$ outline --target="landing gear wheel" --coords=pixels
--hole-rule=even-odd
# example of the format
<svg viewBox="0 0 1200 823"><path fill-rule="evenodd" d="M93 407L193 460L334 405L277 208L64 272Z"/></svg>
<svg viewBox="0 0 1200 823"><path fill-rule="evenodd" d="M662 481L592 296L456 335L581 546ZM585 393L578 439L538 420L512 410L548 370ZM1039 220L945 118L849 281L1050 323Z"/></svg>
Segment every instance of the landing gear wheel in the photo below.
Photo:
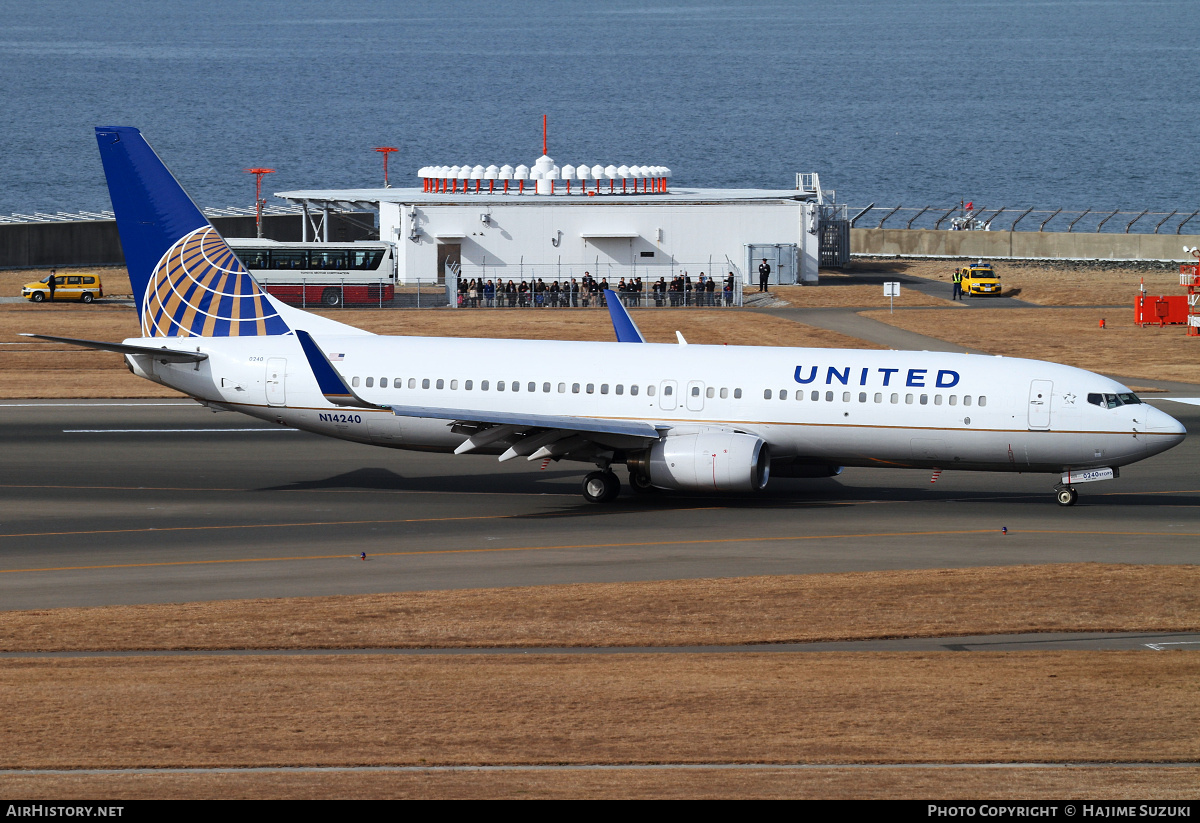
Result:
<svg viewBox="0 0 1200 823"><path fill-rule="evenodd" d="M1066 487L1056 491L1056 497L1057 503L1061 506L1074 506L1078 499L1078 491L1071 487Z"/></svg>
<svg viewBox="0 0 1200 823"><path fill-rule="evenodd" d="M595 503L608 502L615 499L619 495L620 489L620 481L612 471L595 471L587 475L584 479L582 487L583 496L588 502Z"/></svg>
<svg viewBox="0 0 1200 823"><path fill-rule="evenodd" d="M629 472L629 485L631 490L637 494L646 494L657 490L651 483L648 477L638 472Z"/></svg>
<svg viewBox="0 0 1200 823"><path fill-rule="evenodd" d="M331 288L326 288L322 294L321 302L328 307L338 307L342 305L342 296L339 289Z"/></svg>

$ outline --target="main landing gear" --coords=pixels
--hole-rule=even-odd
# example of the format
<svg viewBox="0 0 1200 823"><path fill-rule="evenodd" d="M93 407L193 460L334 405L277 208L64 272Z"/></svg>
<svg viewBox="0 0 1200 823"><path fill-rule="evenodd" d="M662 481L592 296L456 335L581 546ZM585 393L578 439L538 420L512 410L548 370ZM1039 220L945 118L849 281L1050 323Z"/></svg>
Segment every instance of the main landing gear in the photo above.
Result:
<svg viewBox="0 0 1200 823"><path fill-rule="evenodd" d="M589 502L594 503L609 502L617 498L620 492L620 482L617 476L610 470L590 472L584 479L582 486L583 497Z"/></svg>
<svg viewBox="0 0 1200 823"><path fill-rule="evenodd" d="M1071 506L1075 505L1078 499L1078 491L1074 488L1070 486L1063 486L1056 489L1056 501L1061 506Z"/></svg>

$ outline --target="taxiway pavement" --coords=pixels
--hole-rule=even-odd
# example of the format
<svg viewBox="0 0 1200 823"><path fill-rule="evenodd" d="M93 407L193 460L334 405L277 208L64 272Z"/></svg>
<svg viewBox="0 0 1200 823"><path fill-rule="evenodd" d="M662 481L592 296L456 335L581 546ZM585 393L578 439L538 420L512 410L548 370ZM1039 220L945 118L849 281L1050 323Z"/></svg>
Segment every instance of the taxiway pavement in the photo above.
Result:
<svg viewBox="0 0 1200 823"><path fill-rule="evenodd" d="M764 494L737 496L634 496L626 490L614 505L585 504L578 489L584 468L469 456L429 455L344 443L229 414L214 414L188 401L154 401L0 401L0 609L18 609L589 582L1068 562L1192 564L1200 557L1200 440L1191 437L1174 450L1123 469L1119 481L1081 485L1079 505L1062 509L1052 499L1053 476L946 472L933 484L928 471L850 470L831 480L773 480ZM1193 431L1200 427L1200 407L1159 402Z"/></svg>

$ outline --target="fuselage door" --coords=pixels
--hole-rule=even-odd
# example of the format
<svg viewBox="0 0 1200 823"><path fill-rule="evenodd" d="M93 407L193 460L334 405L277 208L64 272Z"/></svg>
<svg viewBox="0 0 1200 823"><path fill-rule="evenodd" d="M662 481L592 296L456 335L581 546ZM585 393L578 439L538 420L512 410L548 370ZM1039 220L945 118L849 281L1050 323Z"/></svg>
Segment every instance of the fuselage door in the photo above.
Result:
<svg viewBox="0 0 1200 823"><path fill-rule="evenodd" d="M669 411L676 409L678 404L677 391L677 383L674 381L661 381L659 389L659 401L660 409Z"/></svg>
<svg viewBox="0 0 1200 823"><path fill-rule="evenodd" d="M1052 381L1042 380L1032 380L1030 389L1028 409L1028 425L1030 430L1046 430L1050 428L1051 418Z"/></svg>
<svg viewBox="0 0 1200 823"><path fill-rule="evenodd" d="M265 383L268 406L286 406L286 390L285 386L286 370L286 358L268 358L266 366Z"/></svg>
<svg viewBox="0 0 1200 823"><path fill-rule="evenodd" d="M702 411L704 407L704 398L705 386L703 382L699 381L690 381L687 385L685 402L687 410L694 411Z"/></svg>

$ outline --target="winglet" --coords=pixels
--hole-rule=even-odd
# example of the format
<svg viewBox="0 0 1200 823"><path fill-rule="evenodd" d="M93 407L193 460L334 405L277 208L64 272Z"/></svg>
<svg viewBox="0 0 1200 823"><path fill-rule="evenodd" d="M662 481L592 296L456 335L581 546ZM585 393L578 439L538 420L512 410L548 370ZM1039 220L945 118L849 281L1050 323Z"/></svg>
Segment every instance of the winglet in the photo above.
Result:
<svg viewBox="0 0 1200 823"><path fill-rule="evenodd" d="M324 397L333 405L367 408L390 408L365 401L352 390L309 334L305 331L297 329L295 332Z"/></svg>
<svg viewBox="0 0 1200 823"><path fill-rule="evenodd" d="M604 290L607 304L618 342L639 343L647 342L621 302L617 294L610 289Z"/></svg>

